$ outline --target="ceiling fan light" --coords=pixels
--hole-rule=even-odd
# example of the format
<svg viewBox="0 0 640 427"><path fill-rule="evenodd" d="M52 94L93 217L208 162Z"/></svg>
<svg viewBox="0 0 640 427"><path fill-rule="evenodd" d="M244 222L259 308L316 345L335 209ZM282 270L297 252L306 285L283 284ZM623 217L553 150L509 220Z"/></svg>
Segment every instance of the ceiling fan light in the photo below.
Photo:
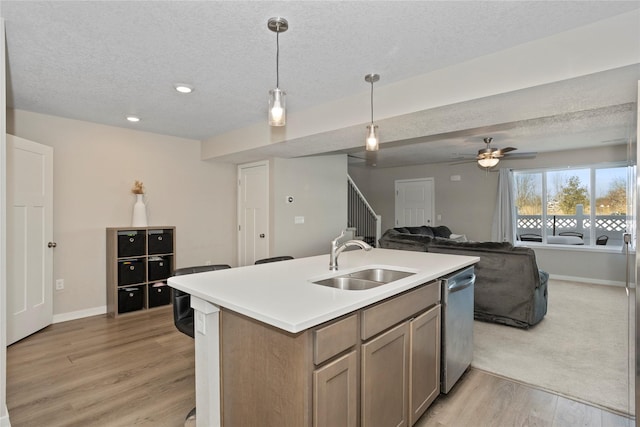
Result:
<svg viewBox="0 0 640 427"><path fill-rule="evenodd" d="M478 159L478 163L481 167L486 168L490 168L496 166L499 162L499 158L491 157L487 157L489 158L484 158Z"/></svg>
<svg viewBox="0 0 640 427"><path fill-rule="evenodd" d="M366 148L366 151L378 151L379 145L378 126L372 124L367 126Z"/></svg>

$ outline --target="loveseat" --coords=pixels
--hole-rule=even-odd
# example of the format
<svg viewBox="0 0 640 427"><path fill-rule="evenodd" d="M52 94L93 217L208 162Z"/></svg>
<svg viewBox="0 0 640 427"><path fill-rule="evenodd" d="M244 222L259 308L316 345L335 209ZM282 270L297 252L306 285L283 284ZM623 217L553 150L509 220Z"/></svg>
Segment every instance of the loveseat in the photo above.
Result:
<svg viewBox="0 0 640 427"><path fill-rule="evenodd" d="M474 319L524 328L528 328L540 322L546 313L548 296L547 287L548 273L538 269L534 250L526 247L515 247L509 243L495 242L462 242L449 239L451 232L446 226L436 227L423 226L388 229L379 240L379 247L384 248L473 256L477 256L481 259L475 266L476 279L474 297Z"/></svg>

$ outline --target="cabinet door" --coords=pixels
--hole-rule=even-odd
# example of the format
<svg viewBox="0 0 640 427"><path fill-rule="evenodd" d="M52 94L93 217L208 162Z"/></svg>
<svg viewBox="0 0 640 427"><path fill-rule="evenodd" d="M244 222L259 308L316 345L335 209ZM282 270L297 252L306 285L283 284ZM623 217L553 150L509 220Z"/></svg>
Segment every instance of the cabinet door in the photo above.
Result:
<svg viewBox="0 0 640 427"><path fill-rule="evenodd" d="M409 344L409 322L405 322L362 345L362 392L361 397L362 427L401 427L408 426L408 411L407 404L408 400Z"/></svg>
<svg viewBox="0 0 640 427"><path fill-rule="evenodd" d="M314 427L357 427L357 406L358 398L357 375L357 353L353 351L313 372L313 423Z"/></svg>
<svg viewBox="0 0 640 427"><path fill-rule="evenodd" d="M440 325L441 317L439 304L437 306L417 317L410 322L410 340L411 344L410 359L410 373L409 380L410 384L409 401L409 408L410 426L415 423L440 393Z"/></svg>

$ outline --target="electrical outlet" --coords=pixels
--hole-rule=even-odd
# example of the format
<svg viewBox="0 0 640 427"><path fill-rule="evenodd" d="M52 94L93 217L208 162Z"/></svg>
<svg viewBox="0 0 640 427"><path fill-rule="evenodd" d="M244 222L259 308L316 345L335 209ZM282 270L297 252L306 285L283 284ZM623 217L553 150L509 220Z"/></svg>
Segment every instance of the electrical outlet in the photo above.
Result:
<svg viewBox="0 0 640 427"><path fill-rule="evenodd" d="M64 290L64 279L57 279L55 282L55 284L56 290L61 291L59 290Z"/></svg>

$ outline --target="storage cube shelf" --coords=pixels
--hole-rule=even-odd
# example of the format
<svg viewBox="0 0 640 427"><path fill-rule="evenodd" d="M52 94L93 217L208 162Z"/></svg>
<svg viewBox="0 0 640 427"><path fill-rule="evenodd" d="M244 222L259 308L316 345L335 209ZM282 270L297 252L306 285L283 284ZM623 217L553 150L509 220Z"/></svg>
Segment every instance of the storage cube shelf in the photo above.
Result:
<svg viewBox="0 0 640 427"><path fill-rule="evenodd" d="M167 305L171 303L171 290L166 282L173 272L175 263L175 227L135 227L107 228L106 232L107 242L107 312L109 317L115 317L119 315Z"/></svg>

